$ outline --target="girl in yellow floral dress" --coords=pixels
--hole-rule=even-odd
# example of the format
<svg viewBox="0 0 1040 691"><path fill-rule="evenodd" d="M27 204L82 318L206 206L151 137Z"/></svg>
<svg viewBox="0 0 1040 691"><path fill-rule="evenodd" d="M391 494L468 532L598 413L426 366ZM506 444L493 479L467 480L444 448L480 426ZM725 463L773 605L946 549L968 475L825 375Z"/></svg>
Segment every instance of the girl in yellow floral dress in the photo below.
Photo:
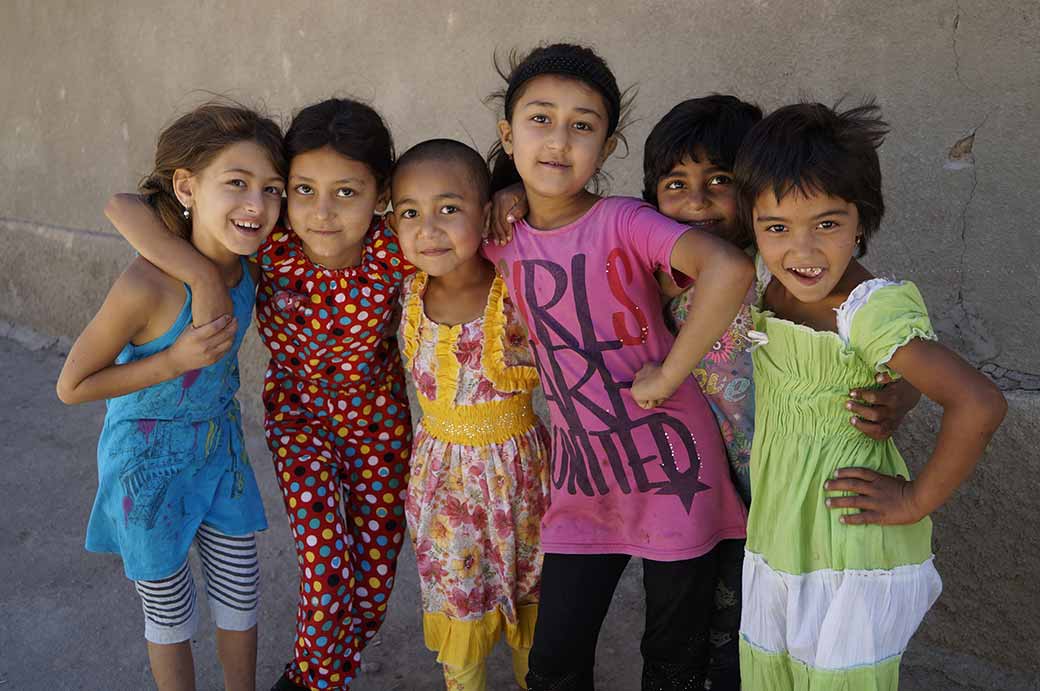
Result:
<svg viewBox="0 0 1040 691"><path fill-rule="evenodd" d="M481 156L467 145L438 138L415 146L400 158L392 180L393 224L405 255L420 271L404 282L401 334L405 364L413 378L423 417L415 431L406 511L420 574L425 644L439 654L448 690L483 691L486 687L486 657L502 635L512 650L515 677L523 689L536 615L541 567L540 522L548 501L548 435L533 411L531 394L538 381L519 314L507 295L505 283L479 251L490 208L488 171Z"/></svg>

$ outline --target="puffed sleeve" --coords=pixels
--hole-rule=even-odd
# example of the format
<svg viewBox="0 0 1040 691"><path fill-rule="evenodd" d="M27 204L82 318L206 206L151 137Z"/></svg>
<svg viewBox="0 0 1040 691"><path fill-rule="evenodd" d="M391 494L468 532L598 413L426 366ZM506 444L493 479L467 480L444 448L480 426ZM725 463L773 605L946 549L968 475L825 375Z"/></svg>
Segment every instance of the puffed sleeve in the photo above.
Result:
<svg viewBox="0 0 1040 691"><path fill-rule="evenodd" d="M854 302L849 329L849 342L859 357L877 372L898 376L887 368L887 364L897 350L914 339L937 340L931 324L923 299L916 285L911 282L892 283L886 281L866 285L865 295L857 295L855 290L849 301Z"/></svg>

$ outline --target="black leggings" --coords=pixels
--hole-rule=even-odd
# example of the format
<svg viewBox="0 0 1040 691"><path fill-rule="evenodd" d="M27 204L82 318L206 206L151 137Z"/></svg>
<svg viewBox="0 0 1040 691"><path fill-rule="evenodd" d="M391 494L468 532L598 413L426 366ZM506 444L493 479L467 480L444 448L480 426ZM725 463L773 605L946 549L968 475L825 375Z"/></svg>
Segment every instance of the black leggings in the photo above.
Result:
<svg viewBox="0 0 1040 691"><path fill-rule="evenodd" d="M739 635L742 595L742 572L745 544L745 540L725 540L716 547L718 570L716 591L714 597L714 606L710 619L710 669L708 674L712 691L740 691L739 656Z"/></svg>
<svg viewBox="0 0 1040 691"><path fill-rule="evenodd" d="M594 691L593 673L598 635L620 577L630 558L626 555L586 555L546 554L544 559L538 621L536 625L527 681L529 691ZM642 691L702 691L708 664L708 628L717 575L716 554L711 552L698 558L672 562L662 562L643 559L643 580L646 599L646 621L640 649L643 657Z"/></svg>

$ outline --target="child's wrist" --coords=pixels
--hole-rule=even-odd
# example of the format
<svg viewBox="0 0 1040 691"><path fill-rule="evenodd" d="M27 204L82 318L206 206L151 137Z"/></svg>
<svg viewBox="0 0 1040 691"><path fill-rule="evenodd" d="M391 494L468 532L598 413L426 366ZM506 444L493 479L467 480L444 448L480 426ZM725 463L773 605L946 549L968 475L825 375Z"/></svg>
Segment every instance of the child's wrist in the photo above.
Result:
<svg viewBox="0 0 1040 691"><path fill-rule="evenodd" d="M672 384L674 389L678 388L690 373L690 369L681 364L675 362L676 358L669 356L664 361L661 366L661 373L668 382Z"/></svg>
<svg viewBox="0 0 1040 691"><path fill-rule="evenodd" d="M158 354L162 376L164 381L176 378L184 374L186 370L182 367L176 355L173 351L173 347L162 351Z"/></svg>
<svg viewBox="0 0 1040 691"><path fill-rule="evenodd" d="M927 491L919 481L910 480L905 483L903 489L903 495L908 503L911 514L915 519L915 522L922 520L928 516L942 504L942 501L936 502L932 499L930 500L927 495Z"/></svg>
<svg viewBox="0 0 1040 691"><path fill-rule="evenodd" d="M201 289L212 289L223 288L223 279L217 266L212 262L205 258L201 258L200 261L194 262L190 268L187 282L192 288L196 292Z"/></svg>

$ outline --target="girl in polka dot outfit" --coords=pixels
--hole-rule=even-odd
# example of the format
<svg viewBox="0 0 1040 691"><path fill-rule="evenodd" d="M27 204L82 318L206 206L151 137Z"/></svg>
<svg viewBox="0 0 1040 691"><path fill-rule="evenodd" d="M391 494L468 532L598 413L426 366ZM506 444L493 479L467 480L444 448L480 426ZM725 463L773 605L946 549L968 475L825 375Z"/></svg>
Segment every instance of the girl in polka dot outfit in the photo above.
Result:
<svg viewBox="0 0 1040 691"><path fill-rule="evenodd" d="M294 657L273 690L316 689L326 691L347 689L358 671L361 651L383 622L403 536L405 487L411 442L410 416L395 334L397 301L403 279L413 270L402 258L395 237L378 212L386 207L394 156L391 136L379 115L368 106L346 99L331 99L305 108L294 119L285 137L290 166L287 195L287 227L275 230L256 256L262 273L257 297L259 332L271 355L264 385L265 426L300 565L300 589ZM216 315L226 311L200 257L168 242L138 212L124 219L112 218L122 233L145 255L197 282Z"/></svg>

